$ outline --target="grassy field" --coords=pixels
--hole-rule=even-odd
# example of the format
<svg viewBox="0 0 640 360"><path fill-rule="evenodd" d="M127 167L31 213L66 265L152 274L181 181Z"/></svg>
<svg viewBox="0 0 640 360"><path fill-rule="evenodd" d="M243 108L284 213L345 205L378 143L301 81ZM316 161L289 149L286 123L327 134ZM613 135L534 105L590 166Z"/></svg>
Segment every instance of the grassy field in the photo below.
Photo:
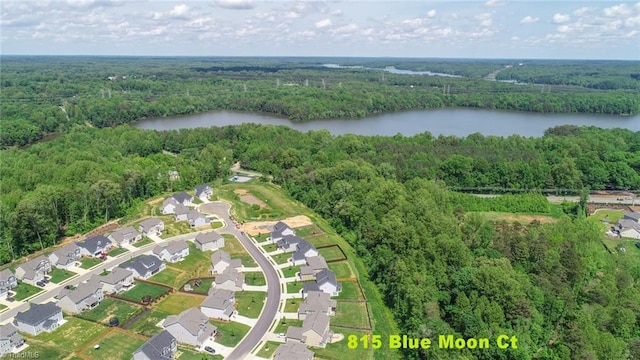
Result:
<svg viewBox="0 0 640 360"><path fill-rule="evenodd" d="M175 294L171 294L157 304L155 308L156 310L171 314L178 314L183 311L193 307L199 307L205 297L191 295Z"/></svg>
<svg viewBox="0 0 640 360"><path fill-rule="evenodd" d="M121 297L135 301L141 301L144 296L149 295L152 299L156 299L168 291L168 290L162 287L155 285L140 282L136 282L136 285L132 289L120 294Z"/></svg>
<svg viewBox="0 0 640 360"><path fill-rule="evenodd" d="M282 269L283 275L288 278L289 277L294 277L300 270L298 266L292 266Z"/></svg>
<svg viewBox="0 0 640 360"><path fill-rule="evenodd" d="M62 351L69 350L78 350L87 344L92 340L108 330L105 326L73 317L65 317L66 323L60 327L51 332L44 332L35 337L25 335L26 342L30 344L35 341L44 345L58 348Z"/></svg>
<svg viewBox="0 0 640 360"><path fill-rule="evenodd" d="M131 359L132 353L146 341L143 338L123 331L112 329L107 335L99 340L100 348L96 350L91 345L80 354L88 358L99 360L127 360Z"/></svg>
<svg viewBox="0 0 640 360"><path fill-rule="evenodd" d="M255 267L258 265L255 261L242 245L236 237L232 235L228 234L222 234L225 241L225 246L224 244L223 250L227 251L230 255L232 259L239 258L245 267Z"/></svg>
<svg viewBox="0 0 640 360"><path fill-rule="evenodd" d="M245 274L245 280L247 285L256 286L262 286L266 285L266 280L262 272L248 272L246 273Z"/></svg>
<svg viewBox="0 0 640 360"><path fill-rule="evenodd" d="M336 343L329 344L324 348L312 348L312 350L316 355L314 359L337 359L354 360L370 358L374 356L377 358L379 352L384 352L385 346L380 349L373 350L372 348L365 349L361 346L355 349L348 348L348 335L355 335L359 338L365 335L371 334L371 332L365 331L345 329L330 327L331 331L344 334L345 338L343 340ZM385 342L385 337L381 337L383 340L383 345Z"/></svg>
<svg viewBox="0 0 640 360"><path fill-rule="evenodd" d="M89 269L103 262L102 261L102 260L98 258L88 257L84 257L80 260L81 264L80 267L84 269Z"/></svg>
<svg viewBox="0 0 640 360"><path fill-rule="evenodd" d="M308 237L322 235L320 234L324 234L324 231L319 228L318 226L314 225L309 225L311 226L307 226L296 228L295 231L297 236L307 239Z"/></svg>
<svg viewBox="0 0 640 360"><path fill-rule="evenodd" d="M604 221L605 220L611 223L616 223L624 217L625 210L603 209L598 209L595 213L591 215L591 217L600 221Z"/></svg>
<svg viewBox="0 0 640 360"><path fill-rule="evenodd" d="M202 279L199 287L195 287L192 283L192 292L197 293L203 294L207 295L213 284L214 280L215 279Z"/></svg>
<svg viewBox="0 0 640 360"><path fill-rule="evenodd" d="M235 292L236 302L235 306L238 311L239 315L245 316L251 318L258 318L259 315L263 307L266 296L266 292L252 291Z"/></svg>
<svg viewBox="0 0 640 360"><path fill-rule="evenodd" d="M141 240L137 242L136 242L132 245L137 248L140 248L144 246L155 242L149 238L146 237Z"/></svg>
<svg viewBox="0 0 640 360"><path fill-rule="evenodd" d="M349 278L353 277L353 274L349 265L347 261L339 261L341 262L337 262L328 264L329 269L333 271L335 274L337 278Z"/></svg>
<svg viewBox="0 0 640 360"><path fill-rule="evenodd" d="M50 277L50 281L57 284L75 275L77 275L77 273L67 270L60 269L56 268L55 267L49 275Z"/></svg>
<svg viewBox="0 0 640 360"><path fill-rule="evenodd" d="M45 290L43 289L23 282L19 282L18 286L14 289L13 290L16 294L14 297L14 299L19 301L41 292Z"/></svg>
<svg viewBox="0 0 640 360"><path fill-rule="evenodd" d="M287 263L292 256L292 253L279 253L281 254L272 255L273 260L278 264L283 264Z"/></svg>
<svg viewBox="0 0 640 360"><path fill-rule="evenodd" d="M263 249L267 252L271 252L277 250L277 245L272 243L270 243L268 244L263 246Z"/></svg>
<svg viewBox="0 0 640 360"><path fill-rule="evenodd" d="M170 266L185 272L187 277L185 281L189 278L205 276L210 275L209 270L211 266L210 252L204 252L196 248L192 242L187 242L189 247L189 255L183 260L177 263L172 263Z"/></svg>
<svg viewBox="0 0 640 360"><path fill-rule="evenodd" d="M44 345L39 341L35 339L29 339L25 341L30 345L26 349L15 355L15 358L22 359L26 359L33 358L33 354L37 353L39 359L66 359L70 354L69 349L62 349L52 346L48 346ZM12 357L6 356L7 359Z"/></svg>
<svg viewBox="0 0 640 360"><path fill-rule="evenodd" d="M287 299L285 305L284 311L287 312L297 312L300 306L300 305L304 300L300 298L296 298L292 299Z"/></svg>
<svg viewBox="0 0 640 360"><path fill-rule="evenodd" d="M339 299L344 299L363 300L364 297L358 286L358 284L354 281L342 281L342 290L336 298Z"/></svg>
<svg viewBox="0 0 640 360"><path fill-rule="evenodd" d="M337 247L331 247L327 248L323 248L318 250L319 254L323 256L327 262L334 260L338 260L345 259L345 257L341 250Z"/></svg>
<svg viewBox="0 0 640 360"><path fill-rule="evenodd" d="M292 207L287 203L287 199L281 197L274 193L271 189L274 185L262 184L241 184L233 183L231 184L226 184L214 190L214 197L227 200L232 204L232 213L234 217L240 221L255 220L263 220L276 219L296 215L291 211ZM242 189L268 205L262 208L254 207L247 203L241 200L239 196L233 191L237 189Z"/></svg>
<svg viewBox="0 0 640 360"><path fill-rule="evenodd" d="M335 234L323 234L325 235L320 235L306 238L310 243L316 247L319 247L328 245L332 245L341 243L342 239L339 235Z"/></svg>
<svg viewBox="0 0 640 360"><path fill-rule="evenodd" d="M309 283L313 281L294 281L296 282L291 282L287 283L286 290L287 288L287 293L294 294L298 294L303 287L305 283L309 282Z"/></svg>
<svg viewBox="0 0 640 360"><path fill-rule="evenodd" d="M175 222L174 217L172 216L162 216L162 218L165 223L165 229L160 237L160 238L165 239L178 235L189 233L194 231L189 225L188 221L183 221Z"/></svg>
<svg viewBox="0 0 640 360"><path fill-rule="evenodd" d="M279 345L283 344L282 343L271 341L267 341L257 354L258 357L261 357L269 360Z"/></svg>
<svg viewBox="0 0 640 360"><path fill-rule="evenodd" d="M364 302L353 302L337 301L336 313L330 322L332 326L347 326L365 328L371 328L368 319L366 306Z"/></svg>
<svg viewBox="0 0 640 360"><path fill-rule="evenodd" d="M150 337L162 330L155 325L168 316L173 314L154 309L135 322L129 329L131 331L137 333L143 334Z"/></svg>
<svg viewBox="0 0 640 360"><path fill-rule="evenodd" d="M170 268L174 265L170 265L170 266L148 279L152 281L160 283L176 288L180 288L187 280L187 274L183 271L177 270Z"/></svg>
<svg viewBox="0 0 640 360"><path fill-rule="evenodd" d="M130 319L141 311L142 311L142 306L136 305L119 300L107 297L95 308L78 314L77 317L98 322L107 325L110 318L114 316L118 318L121 324L127 323Z"/></svg>
<svg viewBox="0 0 640 360"><path fill-rule="evenodd" d="M209 321L218 328L219 337L216 337L216 342L224 346L232 347L237 345L240 341L250 329L250 327L246 325L238 323L232 322L225 322L214 320Z"/></svg>
<svg viewBox="0 0 640 360"><path fill-rule="evenodd" d="M178 350L175 355L173 359L184 360L204 360L223 359L222 355L215 354L217 355L213 355L203 352L198 352L184 346L179 345Z"/></svg>
<svg viewBox="0 0 640 360"><path fill-rule="evenodd" d="M303 320L291 319L281 319L280 321L274 330L274 333L278 334L279 333L286 333L286 331L289 326L293 326L302 327Z"/></svg>
<svg viewBox="0 0 640 360"><path fill-rule="evenodd" d="M264 233L266 234L263 234L255 236L256 241L260 243L265 242L270 236L270 234L268 233Z"/></svg>
<svg viewBox="0 0 640 360"><path fill-rule="evenodd" d="M116 247L116 248L108 252L108 255L114 257L124 253L129 252L129 250L123 247Z"/></svg>

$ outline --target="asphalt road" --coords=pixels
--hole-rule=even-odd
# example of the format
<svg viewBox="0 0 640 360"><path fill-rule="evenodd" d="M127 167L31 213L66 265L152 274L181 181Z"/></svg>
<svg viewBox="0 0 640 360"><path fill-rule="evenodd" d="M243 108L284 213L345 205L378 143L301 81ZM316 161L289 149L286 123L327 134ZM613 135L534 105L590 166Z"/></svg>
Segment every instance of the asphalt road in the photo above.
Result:
<svg viewBox="0 0 640 360"><path fill-rule="evenodd" d="M249 332L226 358L228 360L235 360L244 359L260 341L269 328L276 315L281 296L281 290L278 275L272 265L249 238L241 233L235 226L229 215L230 205L222 202L215 202L201 205L200 209L204 212L213 213L222 218L228 224L225 228L218 230L221 233L227 233L236 236L247 250L253 257L264 272L268 289L266 303L262 312L256 323Z"/></svg>

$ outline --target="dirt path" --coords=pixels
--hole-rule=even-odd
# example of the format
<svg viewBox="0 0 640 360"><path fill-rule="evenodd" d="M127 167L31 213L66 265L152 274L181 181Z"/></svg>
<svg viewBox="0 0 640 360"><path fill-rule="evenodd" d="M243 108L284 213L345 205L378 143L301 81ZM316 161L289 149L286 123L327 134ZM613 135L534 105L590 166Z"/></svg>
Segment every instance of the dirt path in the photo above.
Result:
<svg viewBox="0 0 640 360"><path fill-rule="evenodd" d="M257 221L255 222L248 222L242 225L240 229L251 236L254 236L266 233L270 233L272 226L276 224L279 221ZM314 225L311 221L307 216L303 215L288 218L281 220L292 228L304 227L305 226Z"/></svg>

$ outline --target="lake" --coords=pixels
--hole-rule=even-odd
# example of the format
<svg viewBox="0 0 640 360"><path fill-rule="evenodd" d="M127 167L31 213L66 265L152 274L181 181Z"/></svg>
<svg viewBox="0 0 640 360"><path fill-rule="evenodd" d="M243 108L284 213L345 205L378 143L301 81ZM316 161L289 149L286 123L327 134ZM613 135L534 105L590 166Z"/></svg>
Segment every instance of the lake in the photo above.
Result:
<svg viewBox="0 0 640 360"><path fill-rule="evenodd" d="M507 136L516 134L528 137L540 137L547 128L562 125L595 126L605 128L622 128L640 132L640 115L629 116L571 114L550 114L459 108L438 109L396 112L368 116L360 119L345 119L317 120L306 122L294 122L284 118L262 113L251 113L231 111L216 111L191 115L141 120L133 125L141 129L169 130L188 128L235 125L246 123L284 125L303 132L324 129L335 135L351 133L361 135L379 135L390 136L398 134L409 136L428 131L435 136L444 135L466 136L476 132L485 135Z"/></svg>

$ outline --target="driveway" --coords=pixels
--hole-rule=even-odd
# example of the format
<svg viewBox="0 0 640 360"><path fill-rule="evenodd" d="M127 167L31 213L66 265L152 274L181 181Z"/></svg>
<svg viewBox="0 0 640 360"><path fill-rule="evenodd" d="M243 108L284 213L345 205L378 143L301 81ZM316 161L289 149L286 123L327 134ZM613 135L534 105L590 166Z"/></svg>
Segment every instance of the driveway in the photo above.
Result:
<svg viewBox="0 0 640 360"><path fill-rule="evenodd" d="M228 360L244 359L247 358L252 349L260 342L262 338L267 332L276 315L280 301L281 293L279 278L276 271L263 254L248 237L240 232L235 226L229 215L230 204L222 202L211 202L200 206L201 211L218 215L228 226L217 231L223 233L231 234L237 237L245 248L254 258L265 275L267 286L267 296L266 303L260 316L249 332L226 358Z"/></svg>

